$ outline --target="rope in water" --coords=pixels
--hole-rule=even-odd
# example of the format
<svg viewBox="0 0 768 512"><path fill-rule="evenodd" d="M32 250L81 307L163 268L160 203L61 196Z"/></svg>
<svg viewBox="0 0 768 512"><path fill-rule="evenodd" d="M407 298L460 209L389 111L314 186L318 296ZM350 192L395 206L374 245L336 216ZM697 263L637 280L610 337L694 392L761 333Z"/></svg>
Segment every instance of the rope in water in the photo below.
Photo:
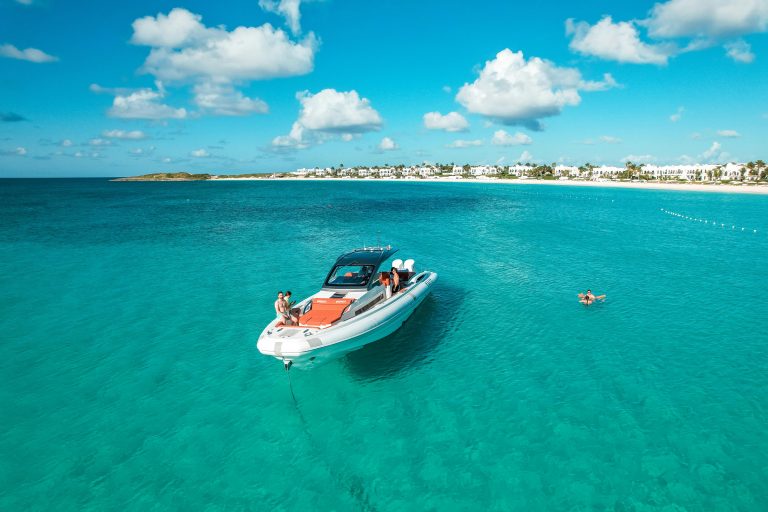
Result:
<svg viewBox="0 0 768 512"><path fill-rule="evenodd" d="M308 444L317 455L317 459L323 462L328 472L336 482L337 486L349 494L356 502L360 510L368 512L376 512L376 507L371 504L365 488L360 478L345 478L343 474L325 461L315 440L310 431L308 423L299 406L299 403L294 393L290 373L290 365L286 365L286 371L291 395L294 405L299 417L302 429L307 439Z"/></svg>

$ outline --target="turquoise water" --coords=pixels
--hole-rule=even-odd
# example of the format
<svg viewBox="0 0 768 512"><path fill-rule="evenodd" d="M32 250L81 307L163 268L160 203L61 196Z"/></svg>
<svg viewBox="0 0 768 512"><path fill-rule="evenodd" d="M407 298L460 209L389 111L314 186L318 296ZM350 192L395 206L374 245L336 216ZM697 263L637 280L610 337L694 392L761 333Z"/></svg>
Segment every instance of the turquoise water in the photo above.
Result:
<svg viewBox="0 0 768 512"><path fill-rule="evenodd" d="M449 510L768 511L768 321L766 311L768 244L768 198L720 194L508 185L344 182L114 183L103 180L0 180L0 511L21 510ZM296 406L280 363L255 351L255 339L271 317L275 290L290 288L298 297L314 292L338 253L379 239L401 247L401 254L441 275L430 297L398 333L318 369L290 371ZM609 300L587 308L577 302L576 293L589 287ZM717 227L663 213L661 209L718 221Z"/></svg>

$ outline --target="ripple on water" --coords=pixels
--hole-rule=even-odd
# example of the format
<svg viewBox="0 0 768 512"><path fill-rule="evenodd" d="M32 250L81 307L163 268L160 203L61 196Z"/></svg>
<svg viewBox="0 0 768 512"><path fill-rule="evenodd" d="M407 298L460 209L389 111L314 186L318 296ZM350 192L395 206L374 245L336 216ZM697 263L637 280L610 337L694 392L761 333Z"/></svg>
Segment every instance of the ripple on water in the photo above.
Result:
<svg viewBox="0 0 768 512"><path fill-rule="evenodd" d="M709 228L662 214L660 209L710 215L768 233L768 206L762 198L660 191L417 183L183 183L151 184L56 180L4 184L0 190L0 380L0 510L98 510L194 509L345 510L768 510L766 356L763 261L768 261L768 238ZM314 291L338 252L380 238L441 275L433 293L394 335L311 371L291 371L295 405L279 362L256 353L255 338L269 319L274 292L289 287L298 298ZM606 302L584 308L575 297L587 287L609 296Z"/></svg>

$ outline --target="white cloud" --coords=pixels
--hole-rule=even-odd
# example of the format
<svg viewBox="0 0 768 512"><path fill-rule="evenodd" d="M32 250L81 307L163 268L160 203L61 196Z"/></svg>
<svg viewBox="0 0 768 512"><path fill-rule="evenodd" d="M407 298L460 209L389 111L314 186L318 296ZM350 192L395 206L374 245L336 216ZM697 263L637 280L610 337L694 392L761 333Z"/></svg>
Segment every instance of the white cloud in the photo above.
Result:
<svg viewBox="0 0 768 512"><path fill-rule="evenodd" d="M444 130L448 132L454 132L465 131L469 126L469 124L465 118L456 111L443 115L438 112L431 112L424 114L423 119L424 126L428 129L433 130Z"/></svg>
<svg viewBox="0 0 768 512"><path fill-rule="evenodd" d="M63 139L60 143L61 146L64 147L69 147L73 146L73 141L69 139Z"/></svg>
<svg viewBox="0 0 768 512"><path fill-rule="evenodd" d="M398 145L396 144L394 140L388 137L384 137L381 141L378 146L379 150L384 151L388 151L398 149Z"/></svg>
<svg viewBox="0 0 768 512"><path fill-rule="evenodd" d="M517 161L522 162L528 162L532 161L534 157L533 156L528 150L524 150L519 157Z"/></svg>
<svg viewBox="0 0 768 512"><path fill-rule="evenodd" d="M447 148L457 148L457 149L473 147L482 146L484 141L478 139L474 140L466 140L458 139L446 145Z"/></svg>
<svg viewBox="0 0 768 512"><path fill-rule="evenodd" d="M650 17L645 22L652 37L668 38L683 37L706 38L718 38L731 37L749 33L765 31L768 27L768 0L670 0L666 2L657 3L650 12Z"/></svg>
<svg viewBox="0 0 768 512"><path fill-rule="evenodd" d="M18 147L12 152L16 155L21 156L26 156L27 154L28 153L26 148L24 147Z"/></svg>
<svg viewBox="0 0 768 512"><path fill-rule="evenodd" d="M262 114L267 113L269 109L267 104L258 98L254 99L244 96L240 91L236 91L232 86L217 84L208 82L195 85L194 90L195 95L194 100L195 104L205 111L209 111L218 115L235 116L240 116L252 114Z"/></svg>
<svg viewBox="0 0 768 512"><path fill-rule="evenodd" d="M138 140L143 139L147 137L143 131L139 130L126 131L118 129L111 130L107 130L103 131L101 135L104 137L111 138L119 139Z"/></svg>
<svg viewBox="0 0 768 512"><path fill-rule="evenodd" d="M302 92L297 95L302 107L298 121L307 129L311 130L344 133L360 133L379 129L382 123L382 119L377 111L371 107L369 99L360 98L356 91L340 92L333 89L325 89L313 95L307 91Z"/></svg>
<svg viewBox="0 0 768 512"><path fill-rule="evenodd" d="M585 22L575 22L571 19L566 20L566 34L572 36L570 47L573 51L607 60L612 60L625 63L665 65L670 55L675 51L671 45L653 45L642 42L634 22L613 22L611 16L606 16L597 23L591 26Z"/></svg>
<svg viewBox="0 0 768 512"><path fill-rule="evenodd" d="M450 86L446 85L445 84L442 88L442 91L448 94L449 94L452 92L452 88Z"/></svg>
<svg viewBox="0 0 768 512"><path fill-rule="evenodd" d="M118 94L113 101L113 106L109 109L108 114L113 117L121 118L157 120L164 119L183 119L189 116L185 108L174 108L159 102L165 96L165 92L161 84L158 83L158 90L146 89L141 89L124 95Z"/></svg>
<svg viewBox="0 0 768 512"><path fill-rule="evenodd" d="M128 95L140 89L130 88L126 88L118 87L116 88L104 87L96 83L91 83L89 86L89 90L94 93L98 94L121 95Z"/></svg>
<svg viewBox="0 0 768 512"><path fill-rule="evenodd" d="M273 28L270 24L253 27L238 26L230 32L222 27L208 28L201 24L201 16L177 7L167 15L150 16L136 20L134 24L133 43L152 47L142 69L164 81L200 80L221 83L242 80L257 80L302 75L312 71L317 43L315 36L311 33L300 42L292 42L283 30Z"/></svg>
<svg viewBox="0 0 768 512"><path fill-rule="evenodd" d="M709 148L699 155L699 160L702 161L712 162L715 161L724 161L729 156L728 153L721 151L722 147L719 142L715 141Z"/></svg>
<svg viewBox="0 0 768 512"><path fill-rule="evenodd" d="M571 42L571 49L580 53L623 62L665 64L668 58L680 53L702 50L729 39L733 40L725 44L726 55L737 62L750 63L756 58L747 42L736 38L745 34L765 32L768 28L768 0L670 0L656 3L645 19L614 23L608 15L593 26L583 22L575 23L570 20L566 21L566 32L574 36ZM649 37L668 41L655 44L641 42L638 26L646 28ZM681 48L668 40L673 39L688 39L687 43Z"/></svg>
<svg viewBox="0 0 768 512"><path fill-rule="evenodd" d="M599 140L604 143L609 144L618 144L622 142L622 140L621 139L616 137L603 135L599 137Z"/></svg>
<svg viewBox="0 0 768 512"><path fill-rule="evenodd" d="M303 149L309 147L310 143L305 138L304 132L305 131L298 121L293 123L292 127L289 133L290 134L277 136L272 140L272 146L276 148L284 148Z"/></svg>
<svg viewBox="0 0 768 512"><path fill-rule="evenodd" d="M656 161L656 157L652 155L648 154L644 154L638 155L630 154L621 159L622 162L632 162L636 164L647 163L651 163Z"/></svg>
<svg viewBox="0 0 768 512"><path fill-rule="evenodd" d="M143 148L132 148L129 152L130 155L136 157L142 157L150 155L156 150L155 146L151 146L145 149Z"/></svg>
<svg viewBox="0 0 768 512"><path fill-rule="evenodd" d="M674 123L678 122L681 119L684 112L684 107L680 106L676 111L675 113L669 116L669 120Z"/></svg>
<svg viewBox="0 0 768 512"><path fill-rule="evenodd" d="M301 0L259 0L259 6L264 10L275 13L284 17L293 34L297 34L301 32L300 19L301 16L300 9Z"/></svg>
<svg viewBox="0 0 768 512"><path fill-rule="evenodd" d="M10 44L0 45L0 57L4 57L9 58L27 61L35 63L45 63L59 61L58 57L53 56L35 48L29 48L21 50Z"/></svg>
<svg viewBox="0 0 768 512"><path fill-rule="evenodd" d="M745 41L741 39L729 42L724 45L727 56L737 62L749 64L754 61L755 55L751 50L751 46Z"/></svg>
<svg viewBox="0 0 768 512"><path fill-rule="evenodd" d="M162 13L137 19L133 23L132 43L151 47L141 70L167 83L194 83L194 103L205 113L230 116L268 113L268 105L260 99L248 97L234 87L248 81L303 75L313 71L314 55L319 42L311 32L300 41L293 41L286 32L267 23L257 27L239 26L228 32L225 26L207 27L202 23L202 16L183 8L174 8L167 15ZM295 6L297 29L299 0L262 1L287 14L291 12L290 4ZM119 95L126 96L136 91L115 91ZM112 92L96 85L96 92Z"/></svg>
<svg viewBox="0 0 768 512"><path fill-rule="evenodd" d="M162 163L171 163L174 161L169 157L165 157L161 159Z"/></svg>
<svg viewBox="0 0 768 512"><path fill-rule="evenodd" d="M361 98L355 90L343 92L332 89L325 89L313 95L306 90L297 94L301 107L297 121L293 125L291 131L288 135L275 137L271 144L276 147L285 147L304 148L314 141L320 141L335 136L342 136L349 140L355 135L380 129L382 122L381 116L370 104L369 99Z"/></svg>
<svg viewBox="0 0 768 512"><path fill-rule="evenodd" d="M90 139L89 144L91 146L108 146L112 144L113 143L109 140L104 139L100 138L92 138L94 139Z"/></svg>
<svg viewBox="0 0 768 512"><path fill-rule="evenodd" d="M206 158L211 156L209 152L204 149L200 149L194 150L190 152L190 156L197 158Z"/></svg>
<svg viewBox="0 0 768 512"><path fill-rule="evenodd" d="M574 68L558 67L549 61L534 57L526 60L522 52L516 52L506 49L498 53L494 59L486 62L477 79L471 84L465 82L455 98L471 112L480 114L508 125L520 124L536 130L541 129L540 118L558 115L564 107L577 105L582 101L578 91L596 91L615 87L616 83L609 74L604 75L604 80L599 82L583 81L580 71Z"/></svg>
<svg viewBox="0 0 768 512"><path fill-rule="evenodd" d="M148 16L136 19L132 24L133 32L131 40L133 44L157 47L167 47L171 48L183 46L204 39L208 36L206 27L201 22L202 16L192 13L184 8L174 8L166 15L159 13L156 17Z"/></svg>
<svg viewBox="0 0 768 512"><path fill-rule="evenodd" d="M509 146L514 145L528 145L532 143L531 137L521 132L516 132L514 135L509 133L504 130L499 130L494 133L491 142L495 145Z"/></svg>
<svg viewBox="0 0 768 512"><path fill-rule="evenodd" d="M728 138L737 138L741 136L742 135L738 132L734 130L721 130L717 131L717 135Z"/></svg>

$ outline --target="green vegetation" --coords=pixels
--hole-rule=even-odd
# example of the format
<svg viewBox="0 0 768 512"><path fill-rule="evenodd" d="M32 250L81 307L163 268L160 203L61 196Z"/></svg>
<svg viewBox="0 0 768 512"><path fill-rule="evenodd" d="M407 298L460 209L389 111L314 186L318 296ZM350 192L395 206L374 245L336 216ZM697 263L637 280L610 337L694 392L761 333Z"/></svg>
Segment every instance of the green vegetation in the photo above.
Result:
<svg viewBox="0 0 768 512"><path fill-rule="evenodd" d="M623 168L599 168L589 162L579 167L558 166L554 161L550 164L522 163L518 161L514 166L495 165L474 167L469 164L460 165L453 162L447 164L429 163L407 166L402 164L344 167L343 163L323 169L302 169L297 172L230 174L193 174L185 172L169 173L154 173L131 177L121 178L114 181L193 181L227 179L337 178L366 179L399 179L420 180L433 178L514 180L519 179L554 180L558 179L612 181L694 183L713 183L753 185L762 184L768 181L768 165L762 160L740 164L727 164L703 166L697 168L677 169L673 166L660 170L652 167L627 161Z"/></svg>
<svg viewBox="0 0 768 512"><path fill-rule="evenodd" d="M251 173L247 174L219 174L211 179L221 179L254 178L280 178L288 176L284 173L273 174L269 173Z"/></svg>
<svg viewBox="0 0 768 512"><path fill-rule="evenodd" d="M178 172L176 173L152 173L139 176L119 178L113 181L199 181L212 179L210 174L192 174L185 172Z"/></svg>

